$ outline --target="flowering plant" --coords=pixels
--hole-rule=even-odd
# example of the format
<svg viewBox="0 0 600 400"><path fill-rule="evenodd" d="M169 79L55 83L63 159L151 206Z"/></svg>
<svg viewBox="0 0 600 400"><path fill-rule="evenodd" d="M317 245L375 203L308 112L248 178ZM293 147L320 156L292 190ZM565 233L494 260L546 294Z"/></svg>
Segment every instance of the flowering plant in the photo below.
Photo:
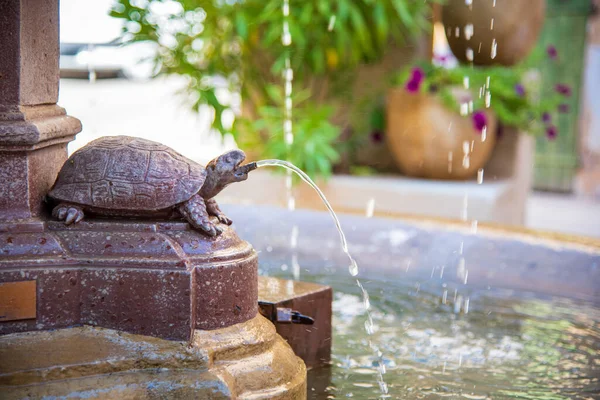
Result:
<svg viewBox="0 0 600 400"><path fill-rule="evenodd" d="M486 126L486 118L485 109L492 109L501 124L512 126L532 134L544 134L551 140L556 138L558 131L552 120L554 112L565 113L570 111L565 99L571 95L571 88L563 84L556 84L551 92L541 95L541 83L538 73L526 65L508 67L500 66L482 67L467 65L462 65L449 69L429 63L421 63L407 69L396 78L396 84L401 85L410 93L424 92L437 95L447 107L470 117L476 130L482 132ZM556 52L549 49L548 54L551 59L556 58Z"/></svg>

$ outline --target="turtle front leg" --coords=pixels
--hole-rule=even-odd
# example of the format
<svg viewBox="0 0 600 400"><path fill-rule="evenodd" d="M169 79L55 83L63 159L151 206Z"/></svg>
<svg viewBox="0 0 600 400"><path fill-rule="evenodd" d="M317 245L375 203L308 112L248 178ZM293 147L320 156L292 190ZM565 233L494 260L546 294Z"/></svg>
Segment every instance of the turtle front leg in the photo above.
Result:
<svg viewBox="0 0 600 400"><path fill-rule="evenodd" d="M209 215L216 216L220 222L227 225L231 225L232 224L232 220L225 215L220 209L215 199L213 198L212 198L206 201L206 208Z"/></svg>
<svg viewBox="0 0 600 400"><path fill-rule="evenodd" d="M210 220L206 205L204 199L199 195L195 195L187 201L181 204L178 208L178 210L181 214L194 228L203 232L210 236L216 236L222 233L221 229L213 224Z"/></svg>
<svg viewBox="0 0 600 400"><path fill-rule="evenodd" d="M55 207L52 212L53 217L60 221L64 221L65 225L69 225L80 222L84 217L84 213L82 209L78 206L72 204L66 203L61 203Z"/></svg>

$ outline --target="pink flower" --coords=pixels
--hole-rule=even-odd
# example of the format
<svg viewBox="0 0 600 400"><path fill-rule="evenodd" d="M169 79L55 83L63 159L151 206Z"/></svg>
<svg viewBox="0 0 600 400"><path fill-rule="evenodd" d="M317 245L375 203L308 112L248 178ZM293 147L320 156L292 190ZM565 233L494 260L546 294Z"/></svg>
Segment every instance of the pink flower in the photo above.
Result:
<svg viewBox="0 0 600 400"><path fill-rule="evenodd" d="M571 87L565 84L556 84L555 86L555 90L559 93L565 96L571 96Z"/></svg>
<svg viewBox="0 0 600 400"><path fill-rule="evenodd" d="M473 125L475 130L481 133L486 126L487 126L487 118L484 112L482 111L476 111L472 116Z"/></svg>
<svg viewBox="0 0 600 400"><path fill-rule="evenodd" d="M550 59L555 60L558 58L558 53L556 47L552 45L548 45L546 50L547 54L548 55Z"/></svg>
<svg viewBox="0 0 600 400"><path fill-rule="evenodd" d="M549 140L553 140L557 137L558 131L556 127L552 125L546 129L546 135Z"/></svg>
<svg viewBox="0 0 600 400"><path fill-rule="evenodd" d="M405 86L406 90L411 93L415 93L419 91L423 80L425 75L421 68L416 67L412 69L410 77Z"/></svg>

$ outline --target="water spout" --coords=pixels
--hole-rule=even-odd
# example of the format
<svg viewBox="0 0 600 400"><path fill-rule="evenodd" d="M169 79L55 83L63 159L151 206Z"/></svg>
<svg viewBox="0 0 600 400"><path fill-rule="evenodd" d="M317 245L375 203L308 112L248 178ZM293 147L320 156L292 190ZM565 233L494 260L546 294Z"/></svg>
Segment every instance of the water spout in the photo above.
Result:
<svg viewBox="0 0 600 400"><path fill-rule="evenodd" d="M239 167L238 167L237 171L241 173L246 174L258 168L258 164L256 162L252 162Z"/></svg>

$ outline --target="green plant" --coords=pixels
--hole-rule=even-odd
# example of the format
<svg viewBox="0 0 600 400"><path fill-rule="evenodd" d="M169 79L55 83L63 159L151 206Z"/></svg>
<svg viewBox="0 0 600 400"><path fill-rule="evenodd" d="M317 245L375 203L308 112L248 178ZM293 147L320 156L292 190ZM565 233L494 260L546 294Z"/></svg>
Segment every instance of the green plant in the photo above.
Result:
<svg viewBox="0 0 600 400"><path fill-rule="evenodd" d="M331 119L336 113L335 105L352 99L349 85L358 66L380 59L390 41L402 42L409 37L419 34L428 24L429 6L426 2L410 0L290 0L288 21L292 44L286 47L281 41L284 21L282 10L283 0L245 0L233 1L211 0L147 1L117 0L110 15L126 20L125 36L131 41L151 41L159 44L157 60L163 73L184 75L189 78L188 90L195 94L194 110L209 105L215 112L213 128L222 134L231 133L239 141L247 143L269 143L261 148L261 157L281 155L280 147L271 142L284 140L267 132L275 126L270 124L259 129L247 120L266 119L265 110L284 112L283 105L275 103L267 88L274 84L283 86L283 75L288 58L294 74L293 80L294 90L308 90L310 94L304 105L307 111L294 109L295 135L300 136L300 129L314 123L317 116ZM317 164L323 166L312 170L316 172L330 171L331 167L324 164L335 159L329 149L325 155L318 146L314 154ZM241 105L219 96L223 85L229 92L241 95ZM223 124L223 115L234 110L237 116L232 127ZM334 106L328 113L314 111L326 103ZM303 118L310 118L304 126Z"/></svg>
<svg viewBox="0 0 600 400"><path fill-rule="evenodd" d="M310 94L306 91L298 92L294 97L295 108L292 118L295 133L293 142L290 146L285 142L283 124L284 126L284 115L281 111L285 100L282 88L272 85L267 88L274 105L265 105L258 110L259 118L252 123L252 128L257 131L263 131L268 133L268 140L263 143L254 143L253 148L262 147L262 153L275 158L288 160L312 176L329 177L332 171L332 163L337 162L340 157L333 146L339 134L339 128L329 122L334 110L332 106L316 106L308 100Z"/></svg>
<svg viewBox="0 0 600 400"><path fill-rule="evenodd" d="M558 132L551 121L554 112L568 112L564 104L564 97L570 95L570 88L561 84L555 85L555 90L541 96L541 82L538 74L531 66L531 61L520 65L509 67L499 66L483 67L460 65L454 68L447 68L429 63L420 63L404 71L395 78L396 85L403 85L408 92L426 92L438 96L447 107L463 114L471 114L475 127L481 130L485 125L485 115L480 111L488 108L492 110L502 124L515 127L525 132L535 135L545 133L549 139L554 139ZM533 56L530 60L538 60Z"/></svg>

